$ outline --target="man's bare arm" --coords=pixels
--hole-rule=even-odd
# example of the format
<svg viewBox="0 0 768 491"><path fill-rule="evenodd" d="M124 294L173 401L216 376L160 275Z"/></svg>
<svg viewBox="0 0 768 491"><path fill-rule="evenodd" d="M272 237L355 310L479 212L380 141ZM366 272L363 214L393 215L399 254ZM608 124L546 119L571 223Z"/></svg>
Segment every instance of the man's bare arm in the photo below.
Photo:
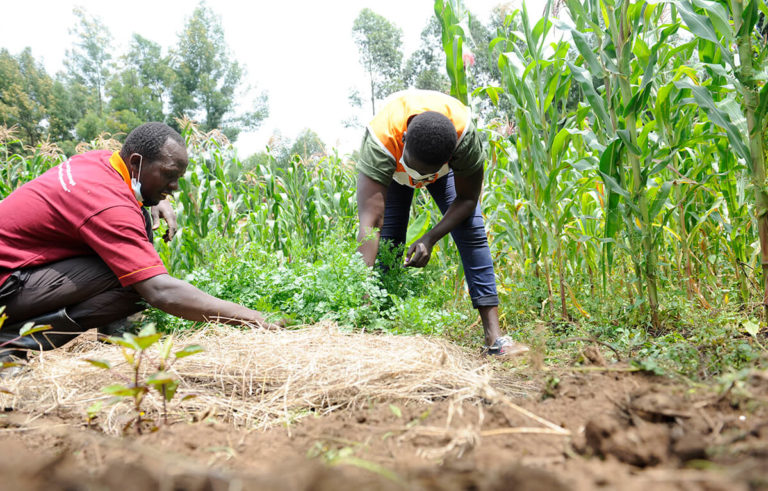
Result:
<svg viewBox="0 0 768 491"><path fill-rule="evenodd" d="M137 283L133 285L134 289L151 305L172 315L189 320L205 322L212 321L233 324L255 325L271 329L279 328L279 326L269 323L261 313L238 304L217 298L202 291L190 284L166 274L162 274Z"/></svg>

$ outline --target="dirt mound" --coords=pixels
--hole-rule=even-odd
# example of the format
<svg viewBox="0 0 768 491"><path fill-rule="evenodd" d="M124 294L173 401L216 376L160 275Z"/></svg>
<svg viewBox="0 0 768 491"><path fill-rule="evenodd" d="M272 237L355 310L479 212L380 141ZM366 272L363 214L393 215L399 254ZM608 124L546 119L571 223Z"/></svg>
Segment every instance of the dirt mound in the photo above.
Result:
<svg viewBox="0 0 768 491"><path fill-rule="evenodd" d="M636 373L624 366L590 367L589 371L544 372L525 367L525 362L491 363L443 343L418 338L368 339L324 327L304 333L308 354L287 353L299 336L287 333L286 339L243 333L207 333L210 353L225 349L215 343L232 343L228 354L177 369L188 385L201 384L203 393L229 402L218 407L178 406L170 423L151 433L116 436L108 413L99 425L87 426L81 407L100 395L95 388L107 383L104 374L73 358L109 356L114 347L86 344L74 347L76 353L58 353L32 364L21 378L11 379L17 394L4 402L10 410L0 415L0 488L25 490L60 489L126 489L159 490L278 489L301 490L350 489L482 490L523 489L720 490L768 489L768 386L765 372L737 379L725 390L712 390ZM258 405L289 393L296 397L281 400L290 409L270 412ZM272 352L272 358L260 361L261 351ZM94 387L93 393L80 394L84 386ZM286 353L284 366L274 360ZM307 386L293 394L286 388ZM250 417L236 414L240 405ZM354 358L362 349L364 362Z"/></svg>

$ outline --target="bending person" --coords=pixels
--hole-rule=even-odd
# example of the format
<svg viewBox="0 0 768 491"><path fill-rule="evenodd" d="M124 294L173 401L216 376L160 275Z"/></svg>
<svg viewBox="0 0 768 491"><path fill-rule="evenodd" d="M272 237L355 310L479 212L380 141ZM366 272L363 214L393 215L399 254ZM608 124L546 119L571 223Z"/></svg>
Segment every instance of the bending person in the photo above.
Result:
<svg viewBox="0 0 768 491"><path fill-rule="evenodd" d="M369 124L362 144L358 165L357 195L360 227L358 238L361 244L358 250L368 266L374 265L381 239L388 239L396 246L404 245L414 189L426 188L444 215L439 223L412 244L407 252L405 267L424 267L429 262L434 244L447 234L451 234L459 250L472 303L479 312L484 330L486 353L493 355L515 355L528 351L528 347L500 334L498 300L493 265L478 201L482 191L485 154L480 138L471 121L469 109L456 99L442 93L431 91L409 90L392 95Z"/></svg>
<svg viewBox="0 0 768 491"><path fill-rule="evenodd" d="M85 330L96 327L101 328L144 309L142 299L150 305L173 315L195 321L213 321L275 328L259 312L212 296L183 281L170 276L153 246L151 223L146 207L153 206L178 189L178 181L186 171L188 160L184 139L174 130L163 123L146 123L131 131L119 152L93 151L74 156L17 189L0 202L0 305L5 305L8 318L0 330L0 357L26 355L25 350L50 349L63 345ZM19 329L28 322L51 325L52 330L19 339Z"/></svg>

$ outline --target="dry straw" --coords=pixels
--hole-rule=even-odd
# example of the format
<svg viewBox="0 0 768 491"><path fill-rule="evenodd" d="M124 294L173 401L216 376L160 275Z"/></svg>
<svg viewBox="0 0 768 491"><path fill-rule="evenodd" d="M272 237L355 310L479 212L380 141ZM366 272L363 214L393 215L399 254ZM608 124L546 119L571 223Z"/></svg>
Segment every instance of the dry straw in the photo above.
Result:
<svg viewBox="0 0 768 491"><path fill-rule="evenodd" d="M309 413L326 414L336 410L383 402L404 404L449 399L456 403L524 394L531 388L508 380L503 386L492 379L492 370L477 356L439 339L344 332L331 323L296 330L282 331L241 330L213 325L195 333L176 339L174 350L189 344L201 344L205 352L178 360L172 371L182 380L178 395L196 394L196 398L172 404L170 412L180 418L208 417L244 428L261 428L290 421ZM31 416L45 412L86 414L86 408L98 400L109 401L100 389L110 383L127 381L129 373L118 347L80 339L70 349L43 353L20 375L4 380L13 395L0 397L0 404ZM118 434L132 415L129 403L105 405L97 422L107 433ZM144 403L149 416L158 416L162 407L160 397L154 393ZM115 369L109 373L83 362L85 358L109 360Z"/></svg>

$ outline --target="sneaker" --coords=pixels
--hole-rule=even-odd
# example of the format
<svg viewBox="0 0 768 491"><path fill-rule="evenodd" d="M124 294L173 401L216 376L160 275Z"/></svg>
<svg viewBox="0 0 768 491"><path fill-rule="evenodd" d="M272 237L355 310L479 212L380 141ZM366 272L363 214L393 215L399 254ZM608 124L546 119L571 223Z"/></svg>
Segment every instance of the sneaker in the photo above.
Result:
<svg viewBox="0 0 768 491"><path fill-rule="evenodd" d="M510 357L523 354L529 351L529 347L524 344L516 342L505 336L503 336L496 339L496 341L490 346L484 347L486 355L493 356Z"/></svg>

